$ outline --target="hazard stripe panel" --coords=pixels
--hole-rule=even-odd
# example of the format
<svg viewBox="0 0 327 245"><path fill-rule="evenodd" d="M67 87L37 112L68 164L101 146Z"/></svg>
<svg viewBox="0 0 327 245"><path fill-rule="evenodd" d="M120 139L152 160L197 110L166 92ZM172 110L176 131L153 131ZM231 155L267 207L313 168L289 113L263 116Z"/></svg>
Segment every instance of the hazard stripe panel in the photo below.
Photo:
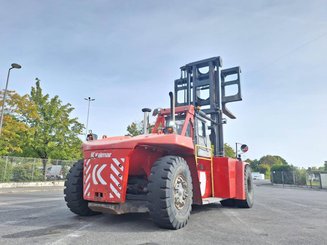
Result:
<svg viewBox="0 0 327 245"><path fill-rule="evenodd" d="M127 184L128 177L129 161L128 152L125 150L118 150L119 154L102 152L91 154L89 155L94 156L106 156L104 157L96 157L85 159L84 164L83 189L83 193L84 199L92 201L106 202L115 203L120 203L125 201ZM126 155L122 155L125 151Z"/></svg>

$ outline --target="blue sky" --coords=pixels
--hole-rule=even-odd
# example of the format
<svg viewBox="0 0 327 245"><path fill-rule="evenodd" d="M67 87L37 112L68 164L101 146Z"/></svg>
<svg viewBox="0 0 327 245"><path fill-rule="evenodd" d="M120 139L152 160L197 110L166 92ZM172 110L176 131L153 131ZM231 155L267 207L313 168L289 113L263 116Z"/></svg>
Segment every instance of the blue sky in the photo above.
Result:
<svg viewBox="0 0 327 245"><path fill-rule="evenodd" d="M241 66L243 101L229 106L238 119L229 121L225 128L225 141L233 146L235 141L247 143L250 149L245 158L258 158L267 154L281 155L290 163L299 166L320 166L327 160L326 148L327 128L327 77L326 73L327 55L327 2L322 0L274 1L232 1L118 1L37 1L33 0L25 1L0 1L0 70L1 88L5 85L6 73L12 62L20 63L24 68L12 72L9 88L22 94L29 92L37 76L41 81L41 86L47 94L60 96L64 103L71 103L75 108L74 114L81 122L86 123L87 103L83 98L90 96L96 99L91 105L89 127L99 134L116 135L125 134L129 122L142 120L141 108L169 107L168 92L173 89L173 80L180 76L179 67L192 61L213 56L222 56L225 67Z"/></svg>

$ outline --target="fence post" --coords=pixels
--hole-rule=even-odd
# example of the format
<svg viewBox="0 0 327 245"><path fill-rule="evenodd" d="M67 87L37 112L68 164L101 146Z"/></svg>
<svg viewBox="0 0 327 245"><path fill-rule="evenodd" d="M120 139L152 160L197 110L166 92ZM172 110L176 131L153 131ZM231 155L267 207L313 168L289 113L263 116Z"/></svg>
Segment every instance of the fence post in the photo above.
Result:
<svg viewBox="0 0 327 245"><path fill-rule="evenodd" d="M4 169L3 180L5 183L6 175L7 168L8 162L8 156L6 156L5 167Z"/></svg>
<svg viewBox="0 0 327 245"><path fill-rule="evenodd" d="M320 185L320 189L322 189L322 184L321 177L321 173L319 173L319 179Z"/></svg>
<svg viewBox="0 0 327 245"><path fill-rule="evenodd" d="M42 157L43 171L43 181L46 181L46 169L47 159L43 158Z"/></svg>
<svg viewBox="0 0 327 245"><path fill-rule="evenodd" d="M283 189L284 187L284 171L282 171L282 179Z"/></svg>
<svg viewBox="0 0 327 245"><path fill-rule="evenodd" d="M36 160L35 157L32 165L32 177L31 179L33 182L34 178L35 164Z"/></svg>

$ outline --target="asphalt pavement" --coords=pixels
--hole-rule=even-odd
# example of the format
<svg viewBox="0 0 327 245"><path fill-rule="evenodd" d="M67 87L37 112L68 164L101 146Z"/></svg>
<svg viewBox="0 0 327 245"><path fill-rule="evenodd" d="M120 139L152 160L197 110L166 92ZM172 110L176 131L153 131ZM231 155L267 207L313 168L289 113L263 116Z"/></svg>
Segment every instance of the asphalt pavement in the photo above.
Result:
<svg viewBox="0 0 327 245"><path fill-rule="evenodd" d="M22 189L0 194L0 244L134 244L327 244L327 192L302 189L275 188L269 185L255 186L255 206L251 209L226 208L217 203L200 207L194 207L189 223L185 228L176 231L160 229L153 224L148 214L130 214L118 216L106 214L89 217L79 217L70 212L64 203L62 188L27 189Z"/></svg>

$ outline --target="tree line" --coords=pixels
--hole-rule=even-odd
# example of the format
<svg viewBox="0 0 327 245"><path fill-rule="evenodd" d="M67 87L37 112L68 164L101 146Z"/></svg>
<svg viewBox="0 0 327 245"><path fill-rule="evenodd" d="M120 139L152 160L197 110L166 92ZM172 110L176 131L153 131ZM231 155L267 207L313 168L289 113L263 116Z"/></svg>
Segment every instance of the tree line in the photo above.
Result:
<svg viewBox="0 0 327 245"><path fill-rule="evenodd" d="M69 160L82 158L81 145L82 142L78 136L82 134L84 126L77 118L72 118L71 113L74 109L70 103L64 104L59 98L59 96L50 97L50 95L43 92L40 84L40 80L36 78L35 87L33 85L29 94L21 95L14 91L8 91L7 98L5 104L5 110L2 131L0 138L0 156L12 156L41 158L43 162L43 171L44 173L47 159L54 159ZM3 99L3 91L0 94L1 107Z"/></svg>

